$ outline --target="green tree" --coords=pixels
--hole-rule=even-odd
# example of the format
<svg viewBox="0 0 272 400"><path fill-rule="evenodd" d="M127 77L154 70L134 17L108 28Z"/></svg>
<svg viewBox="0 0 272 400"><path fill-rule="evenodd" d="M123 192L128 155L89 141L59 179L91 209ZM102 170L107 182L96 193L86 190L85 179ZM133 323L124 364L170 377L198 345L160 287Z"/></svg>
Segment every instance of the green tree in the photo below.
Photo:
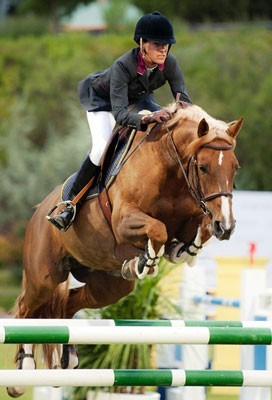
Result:
<svg viewBox="0 0 272 400"><path fill-rule="evenodd" d="M0 226L8 229L13 225L23 227L32 212L32 206L38 203L55 185L60 183L76 170L90 145L90 135L85 113L78 99L77 90L78 81L94 71L106 68L118 57L134 45L132 35L108 34L98 36L70 33L69 34L19 37L15 39L0 39L0 180L1 184L0 201L3 211L0 216ZM208 31L187 31L182 24L176 24L177 44L171 49L181 65L191 99L214 117L227 121L245 117L245 124L238 139L237 152L241 167L236 180L237 188L247 190L272 190L272 182L269 172L272 168L271 147L271 130L270 105L272 101L272 55L271 51L272 37L269 30L251 25L247 27L238 26L232 30ZM155 94L160 105L166 105L173 100L167 84Z"/></svg>
<svg viewBox="0 0 272 400"><path fill-rule="evenodd" d="M95 0L49 0L45 1L35 0L23 0L20 4L18 10L22 13L34 13L35 15L48 17L52 22L55 28L55 32L59 30L59 22L60 18L66 15L70 15L75 9L79 4L89 4Z"/></svg>
<svg viewBox="0 0 272 400"><path fill-rule="evenodd" d="M141 9L144 13L148 13L157 10L171 18L184 20L190 23L211 22L237 21L241 20L270 19L272 18L272 1L262 0L256 2L256 0L187 0L183 0L179 2L170 2L167 0L149 0L148 2L145 0L132 0L132 3Z"/></svg>
<svg viewBox="0 0 272 400"><path fill-rule="evenodd" d="M111 32L121 32L132 25L134 27L137 21L141 16L141 12L135 7L134 13L130 12L131 7L129 2L126 0L108 0L108 1L103 8L103 16L107 25L107 29Z"/></svg>
<svg viewBox="0 0 272 400"><path fill-rule="evenodd" d="M177 1L173 1L169 2L169 0L148 0L150 1L142 0L132 0L131 2L145 13L149 13L155 11L159 11L163 14L169 17L177 17L181 19L183 19L182 12L181 14L183 7L182 2Z"/></svg>

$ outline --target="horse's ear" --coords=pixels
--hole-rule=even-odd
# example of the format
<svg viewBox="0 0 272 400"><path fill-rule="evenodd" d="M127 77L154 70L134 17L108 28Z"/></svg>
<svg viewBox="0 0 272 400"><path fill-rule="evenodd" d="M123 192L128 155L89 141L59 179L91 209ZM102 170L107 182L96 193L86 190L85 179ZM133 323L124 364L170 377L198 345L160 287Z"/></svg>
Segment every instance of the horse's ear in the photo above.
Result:
<svg viewBox="0 0 272 400"><path fill-rule="evenodd" d="M235 121L230 124L228 129L227 130L228 135L235 139L237 137L240 130L243 124L244 120L244 118L242 117L237 121Z"/></svg>
<svg viewBox="0 0 272 400"><path fill-rule="evenodd" d="M209 130L209 126L206 120L205 119L204 117L199 123L198 128L198 136L201 137L207 134Z"/></svg>

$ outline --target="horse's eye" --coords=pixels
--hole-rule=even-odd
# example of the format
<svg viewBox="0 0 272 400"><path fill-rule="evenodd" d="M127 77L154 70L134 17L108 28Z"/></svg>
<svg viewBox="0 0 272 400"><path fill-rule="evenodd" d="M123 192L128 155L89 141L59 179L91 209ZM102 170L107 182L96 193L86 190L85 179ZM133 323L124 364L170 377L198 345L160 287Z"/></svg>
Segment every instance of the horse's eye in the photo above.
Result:
<svg viewBox="0 0 272 400"><path fill-rule="evenodd" d="M199 168L200 172L203 174L207 173L208 171L207 167L203 165L200 165Z"/></svg>

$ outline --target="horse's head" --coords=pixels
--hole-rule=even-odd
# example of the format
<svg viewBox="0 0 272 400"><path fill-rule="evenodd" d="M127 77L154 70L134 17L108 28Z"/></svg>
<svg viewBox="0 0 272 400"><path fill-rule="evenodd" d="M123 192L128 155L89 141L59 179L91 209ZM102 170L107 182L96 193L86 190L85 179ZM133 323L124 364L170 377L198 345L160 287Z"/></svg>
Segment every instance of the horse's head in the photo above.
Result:
<svg viewBox="0 0 272 400"><path fill-rule="evenodd" d="M182 138L178 139L175 133L173 136L179 155L185 154L183 160L187 169L184 176L191 193L202 209L204 213L209 215L211 222L210 230L213 235L220 240L229 239L235 227L235 221L232 210L232 192L234 184L234 174L238 167L238 161L234 153L236 142L236 138L241 128L243 122L243 118L229 124L222 121L218 121L212 118L202 110L196 106L191 106L192 110L195 108L202 111L202 120L197 119L195 114L193 120L189 117L179 121L178 125L182 130L182 123L192 133L188 135L185 133L187 138L186 149L181 150L181 145ZM200 116L201 113L196 113ZM177 131L180 129L173 129ZM188 136L190 137L189 143Z"/></svg>
<svg viewBox="0 0 272 400"><path fill-rule="evenodd" d="M224 135L217 134L212 140L202 142L209 134L209 125L205 119L201 120L198 126L198 136L201 144L193 156L190 160L192 183L198 192L204 212L208 212L211 219L211 233L221 240L229 239L235 227L235 221L232 210L232 192L234 184L234 175L239 165L236 157L234 153L235 144L235 140L240 130L243 121L242 117L241 119L231 124L226 130Z"/></svg>

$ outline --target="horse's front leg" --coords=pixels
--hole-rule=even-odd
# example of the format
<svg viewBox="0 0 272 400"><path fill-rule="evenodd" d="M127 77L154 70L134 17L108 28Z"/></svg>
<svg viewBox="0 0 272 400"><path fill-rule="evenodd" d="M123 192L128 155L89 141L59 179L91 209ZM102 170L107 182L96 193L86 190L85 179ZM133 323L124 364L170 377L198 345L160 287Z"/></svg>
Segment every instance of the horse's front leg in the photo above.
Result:
<svg viewBox="0 0 272 400"><path fill-rule="evenodd" d="M123 206L115 213L113 212L112 224L117 241L121 244L132 244L138 247L145 248L145 252L131 260L126 260L123 264L121 272L123 277L126 279L133 280L136 278L143 279L148 273L153 275L157 273L159 260L164 255L164 246L167 240L167 233L166 226L160 221L151 217L140 210L139 208L130 206Z"/></svg>
<svg viewBox="0 0 272 400"><path fill-rule="evenodd" d="M198 227L196 232L195 237L188 242L184 242L177 239L173 239L170 243L167 244L165 258L170 262L179 264L186 263L190 266L194 266L197 260L197 256L202 252L203 247L207 245L211 236L209 226L209 220L207 223L207 219L203 219L201 223Z"/></svg>
<svg viewBox="0 0 272 400"><path fill-rule="evenodd" d="M165 257L170 262L178 264L186 263L190 266L194 266L196 262L198 254L202 251L203 246L201 238L201 227L199 227L196 236L193 240L188 243L181 242L175 238L167 245Z"/></svg>
<svg viewBox="0 0 272 400"><path fill-rule="evenodd" d="M156 255L149 239L147 245L144 253L130 260L125 260L122 266L121 273L123 278L129 280L133 280L136 278L140 279L144 279L147 275L156 276L158 272L158 264L160 259L164 253L164 244Z"/></svg>

